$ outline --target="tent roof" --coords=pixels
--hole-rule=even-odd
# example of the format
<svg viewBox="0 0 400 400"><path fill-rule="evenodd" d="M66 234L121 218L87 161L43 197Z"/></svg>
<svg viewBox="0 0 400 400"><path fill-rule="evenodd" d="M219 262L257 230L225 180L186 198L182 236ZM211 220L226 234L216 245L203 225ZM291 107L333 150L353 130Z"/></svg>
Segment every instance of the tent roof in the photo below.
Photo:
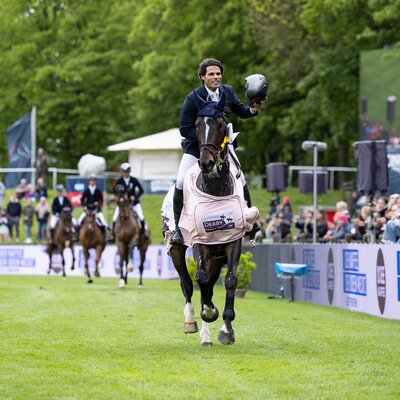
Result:
<svg viewBox="0 0 400 400"><path fill-rule="evenodd" d="M107 147L108 151L140 150L170 150L181 149L181 137L180 132L178 128L173 128L166 131L131 140L123 142L113 145Z"/></svg>

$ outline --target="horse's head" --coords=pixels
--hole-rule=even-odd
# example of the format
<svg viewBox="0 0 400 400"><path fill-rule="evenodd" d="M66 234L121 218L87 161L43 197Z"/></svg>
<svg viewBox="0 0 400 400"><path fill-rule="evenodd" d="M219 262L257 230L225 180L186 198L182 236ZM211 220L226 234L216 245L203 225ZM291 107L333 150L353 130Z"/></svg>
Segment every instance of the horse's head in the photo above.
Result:
<svg viewBox="0 0 400 400"><path fill-rule="evenodd" d="M71 222L72 220L72 208L67 206L64 206L62 209L60 217L64 222Z"/></svg>
<svg viewBox="0 0 400 400"><path fill-rule="evenodd" d="M218 102L205 101L195 94L199 106L199 110L196 121L196 125L197 137L200 149L199 165L202 172L208 174L215 170L216 167L220 167L226 159L228 152L227 144L229 140L227 125L228 121L224 112L225 102L225 97L224 92Z"/></svg>

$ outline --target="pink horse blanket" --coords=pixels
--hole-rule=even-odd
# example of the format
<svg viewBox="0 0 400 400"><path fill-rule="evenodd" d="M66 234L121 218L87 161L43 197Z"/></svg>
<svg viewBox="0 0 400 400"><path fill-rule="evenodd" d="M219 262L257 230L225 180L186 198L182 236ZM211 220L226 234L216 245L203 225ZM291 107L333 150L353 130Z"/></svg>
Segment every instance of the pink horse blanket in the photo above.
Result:
<svg viewBox="0 0 400 400"><path fill-rule="evenodd" d="M190 168L186 175L184 183L184 205L179 223L180 228L186 245L190 246L197 243L204 244L222 244L236 240L244 236L245 232L250 230L257 219L259 215L259 210L255 207L248 208L243 195L243 188L240 180L235 177L237 172L236 168L231 164L230 169L231 180L234 184L234 191L232 195L222 197L209 195L204 193L196 187L196 182L198 177L201 172L197 164ZM163 229L173 231L175 227L172 204L174 187L172 187L165 199L162 207L163 225Z"/></svg>

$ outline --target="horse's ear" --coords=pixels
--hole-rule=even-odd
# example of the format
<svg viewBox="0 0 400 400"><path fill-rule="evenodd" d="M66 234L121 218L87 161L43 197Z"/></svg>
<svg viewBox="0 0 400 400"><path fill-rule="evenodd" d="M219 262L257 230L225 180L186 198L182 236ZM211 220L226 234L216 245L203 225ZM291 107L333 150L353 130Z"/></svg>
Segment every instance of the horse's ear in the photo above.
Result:
<svg viewBox="0 0 400 400"><path fill-rule="evenodd" d="M198 108L200 109L206 102L205 100L204 100L197 94L195 90L193 92L195 101Z"/></svg>
<svg viewBox="0 0 400 400"><path fill-rule="evenodd" d="M219 111L224 112L225 104L226 100L225 96L225 92L223 92L218 102L216 107Z"/></svg>

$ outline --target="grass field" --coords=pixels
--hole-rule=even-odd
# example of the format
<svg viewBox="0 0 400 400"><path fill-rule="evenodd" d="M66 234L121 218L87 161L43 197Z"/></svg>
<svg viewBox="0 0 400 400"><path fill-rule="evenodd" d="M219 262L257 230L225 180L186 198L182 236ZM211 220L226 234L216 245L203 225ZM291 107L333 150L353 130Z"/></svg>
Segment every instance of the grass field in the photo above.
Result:
<svg viewBox="0 0 400 400"><path fill-rule="evenodd" d="M233 346L224 346L216 342L212 348L200 348L198 335L183 335L183 298L177 281L145 281L144 289L138 289L133 281L126 290L117 289L117 279L101 279L89 287L83 278L0 276L0 399L299 399L400 399L400 323L346 310L299 302L289 303L284 299L268 299L265 293L248 292L246 298L236 300L236 319L234 323L236 342ZM216 305L222 308L224 293L221 287L216 287ZM222 324L220 319L211 326L213 339ZM198 312L199 293L195 292L194 303Z"/></svg>

